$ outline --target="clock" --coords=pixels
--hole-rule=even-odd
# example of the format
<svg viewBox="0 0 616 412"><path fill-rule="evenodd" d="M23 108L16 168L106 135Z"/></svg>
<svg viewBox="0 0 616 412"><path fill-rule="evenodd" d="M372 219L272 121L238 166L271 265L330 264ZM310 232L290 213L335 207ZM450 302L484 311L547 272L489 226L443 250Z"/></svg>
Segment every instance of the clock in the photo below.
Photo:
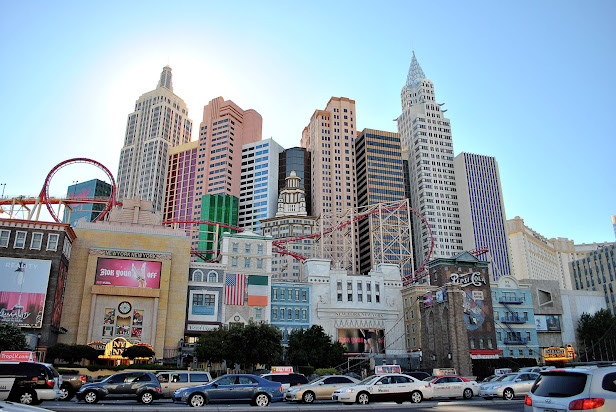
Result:
<svg viewBox="0 0 616 412"><path fill-rule="evenodd" d="M129 301L124 301L119 304L118 309L120 313L125 315L129 313L131 311L132 307L132 306Z"/></svg>

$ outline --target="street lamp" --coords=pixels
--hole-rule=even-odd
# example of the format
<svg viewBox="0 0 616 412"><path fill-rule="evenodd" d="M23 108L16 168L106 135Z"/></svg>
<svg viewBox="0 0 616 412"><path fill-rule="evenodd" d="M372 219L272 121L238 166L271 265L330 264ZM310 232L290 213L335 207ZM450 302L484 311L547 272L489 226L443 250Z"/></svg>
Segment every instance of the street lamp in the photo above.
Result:
<svg viewBox="0 0 616 412"><path fill-rule="evenodd" d="M25 281L25 265L23 261L24 260L20 260L18 268L14 271L20 273L21 273L20 280L20 292L17 304L13 306L12 311L18 310L20 316L23 312L24 307L21 305L21 301L24 281Z"/></svg>

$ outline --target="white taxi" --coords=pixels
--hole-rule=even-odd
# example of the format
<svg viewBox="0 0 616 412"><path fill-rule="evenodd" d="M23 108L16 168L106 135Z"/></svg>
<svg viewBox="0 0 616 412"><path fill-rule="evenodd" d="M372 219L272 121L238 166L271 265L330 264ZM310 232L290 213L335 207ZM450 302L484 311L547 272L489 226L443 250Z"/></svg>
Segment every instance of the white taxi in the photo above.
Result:
<svg viewBox="0 0 616 412"><path fill-rule="evenodd" d="M405 374L385 374L381 375L374 375L369 377L355 385L341 388L335 390L332 395L332 400L349 404L357 403L365 405L371 402L386 401L393 401L400 403L407 401L414 403L418 403L422 401L423 397L423 390L426 385L425 383Z"/></svg>
<svg viewBox="0 0 616 412"><path fill-rule="evenodd" d="M426 384L426 387L423 393L425 399L430 399L440 397L450 397L448 398L462 397L465 399L471 399L473 396L477 396L479 392L479 385L476 381L472 381L462 377L453 375L448 375L444 376L432 376L423 380Z"/></svg>

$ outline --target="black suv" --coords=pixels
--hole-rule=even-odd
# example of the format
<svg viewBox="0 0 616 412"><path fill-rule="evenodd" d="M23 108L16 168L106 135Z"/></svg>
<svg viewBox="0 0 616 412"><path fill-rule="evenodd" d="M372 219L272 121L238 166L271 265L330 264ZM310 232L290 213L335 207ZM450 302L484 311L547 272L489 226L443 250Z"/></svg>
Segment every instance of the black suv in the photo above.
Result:
<svg viewBox="0 0 616 412"><path fill-rule="evenodd" d="M120 399L134 398L144 404L150 404L155 400L160 398L162 394L162 390L159 382L154 374L150 372L124 372L112 375L100 382L82 385L76 395L78 400L82 400L90 404L98 402L101 398Z"/></svg>
<svg viewBox="0 0 616 412"><path fill-rule="evenodd" d="M43 363L35 362L2 361L0 364L0 400L9 400L19 402L23 404L38 404L45 400L55 400L60 397L60 389L59 391L60 378L58 373L52 365Z"/></svg>

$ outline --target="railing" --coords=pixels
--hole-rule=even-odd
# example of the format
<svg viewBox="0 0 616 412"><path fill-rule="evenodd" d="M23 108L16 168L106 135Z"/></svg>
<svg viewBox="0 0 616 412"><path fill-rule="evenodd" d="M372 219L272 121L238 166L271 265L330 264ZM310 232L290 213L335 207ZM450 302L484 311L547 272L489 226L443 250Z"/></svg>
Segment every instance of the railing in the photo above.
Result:
<svg viewBox="0 0 616 412"><path fill-rule="evenodd" d="M511 337L513 338L505 338L504 340L504 344L507 345L524 345L528 342L527 339L523 338L515 338Z"/></svg>
<svg viewBox="0 0 616 412"><path fill-rule="evenodd" d="M520 304L524 303L524 299L520 297L511 297L501 296L500 298L499 296L498 302L502 304Z"/></svg>
<svg viewBox="0 0 616 412"><path fill-rule="evenodd" d="M523 324L528 322L528 319L526 318L514 316L512 317L504 317L499 320L503 323L506 323Z"/></svg>

